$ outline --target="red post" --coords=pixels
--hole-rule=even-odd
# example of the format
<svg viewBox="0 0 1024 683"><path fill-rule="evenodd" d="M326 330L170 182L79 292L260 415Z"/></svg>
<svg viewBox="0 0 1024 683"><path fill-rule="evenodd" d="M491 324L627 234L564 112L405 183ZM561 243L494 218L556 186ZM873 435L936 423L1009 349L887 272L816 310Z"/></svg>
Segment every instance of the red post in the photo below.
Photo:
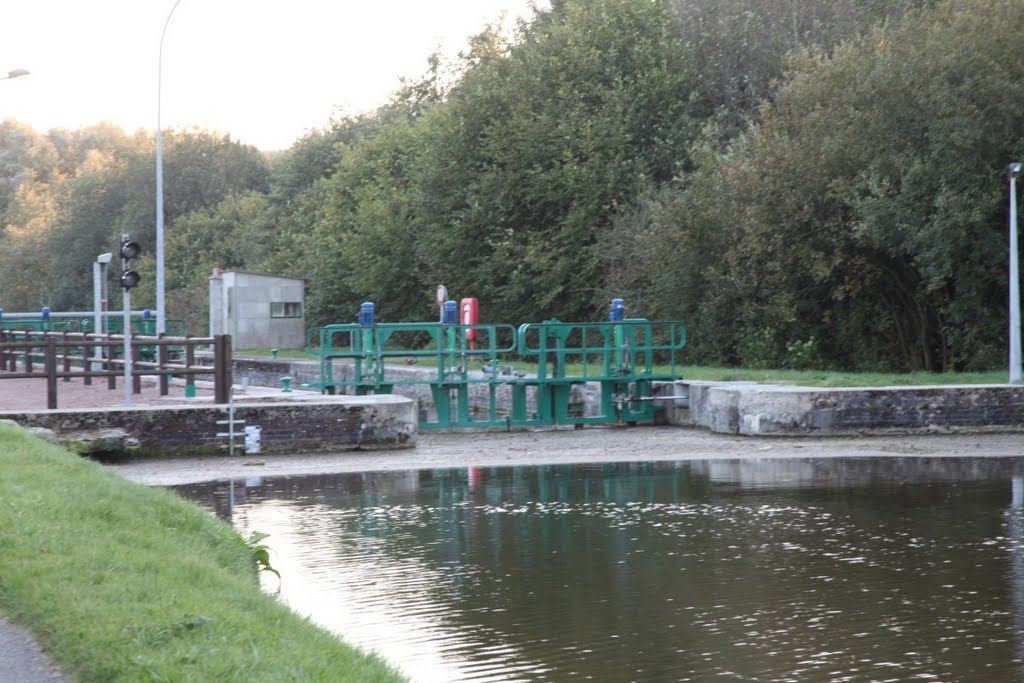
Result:
<svg viewBox="0 0 1024 683"><path fill-rule="evenodd" d="M460 303L460 321L463 326L479 324L479 306L478 299L474 297L468 297L462 299ZM475 342L478 330L474 329L467 329L465 332L465 338L469 343L469 348L475 351Z"/></svg>

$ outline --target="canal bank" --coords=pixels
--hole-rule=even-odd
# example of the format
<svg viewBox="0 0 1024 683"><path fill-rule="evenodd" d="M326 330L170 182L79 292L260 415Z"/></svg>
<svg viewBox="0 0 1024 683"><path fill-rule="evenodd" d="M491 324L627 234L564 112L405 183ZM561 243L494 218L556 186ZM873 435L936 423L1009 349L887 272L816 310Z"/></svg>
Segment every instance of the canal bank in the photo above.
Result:
<svg viewBox="0 0 1024 683"><path fill-rule="evenodd" d="M416 427L415 403L406 398L391 395L363 397L329 396L307 391L286 391L265 387L239 385L233 390L231 403L224 405L214 403L207 383L200 383L196 396L186 396L181 385L172 385L169 395L161 397L153 384L144 384L140 394L132 396L131 403L126 405L123 392L77 382L60 383L60 405L68 407L49 411L31 403L41 390L45 402L45 389L38 380L6 379L0 382L0 420L17 424L54 443L62 444L77 453L107 457L162 457L214 455L229 451L232 438L236 446L234 453L265 454L410 448L415 445Z"/></svg>
<svg viewBox="0 0 1024 683"><path fill-rule="evenodd" d="M316 381L318 364L312 361L238 357L234 370L236 381L231 405L215 405L206 391L192 398L173 386L170 396L157 396L149 386L127 406L120 392L73 382L60 384L60 410L45 410L31 403L43 390L31 380L0 380L0 420L9 420L80 453L140 457L215 456L225 450L234 432L235 452L255 455L414 448L420 435L429 432L418 427L422 412L430 407L430 384L398 384L393 393L365 396L326 395L300 388ZM923 434L1019 433L1024 430L1024 387L1007 385L965 385L865 388L826 388L764 385L748 382L681 381L654 383L654 396L647 399L662 407L665 425L700 428L715 434L780 438ZM600 410L600 386L582 383L577 390L585 416ZM398 369L410 379L427 370L412 367ZM345 363L337 363L336 377L352 371ZM486 393L486 381L473 387Z"/></svg>
<svg viewBox="0 0 1024 683"><path fill-rule="evenodd" d="M837 458L842 457L981 457L985 458L1018 457L1022 454L1019 433L876 435L840 438L809 434L791 438L781 434L772 439L754 439L734 433L724 434L705 429L670 427L609 427L521 432L427 433L417 435L415 450L366 452L358 451L295 455L266 455L258 458L218 457L139 459L107 468L127 479L150 485L167 485L225 478L342 472L355 472L444 467L504 466L521 464L650 461L701 459L723 462L736 459L765 460L799 457ZM94 398L95 405L105 403Z"/></svg>
<svg viewBox="0 0 1024 683"><path fill-rule="evenodd" d="M958 385L830 388L764 385L750 382L718 382L684 381L675 386L675 393L684 393L688 398L685 407L669 405L669 422L703 427L717 433L753 436L813 435L832 436L853 436L867 434L902 434L1016 431L1024 430L1024 385Z"/></svg>
<svg viewBox="0 0 1024 683"><path fill-rule="evenodd" d="M832 388L768 385L750 382L682 380L655 384L653 402L665 408L665 421L672 425L701 427L717 433L756 436L808 435L851 436L866 434L940 433L999 431L1024 431L1024 385L948 385ZM285 376L298 386L316 384L321 378L320 363L312 360L235 357L233 366L236 380L268 387L280 386ZM396 384L393 392L422 403L432 396L426 381L437 373L427 368L393 366L387 374L405 383L423 377L424 384ZM580 384L579 396L584 416L599 413L599 385L593 382ZM334 361L333 376L351 379L354 369L350 362ZM486 383L473 385L470 399L483 406L487 400ZM487 377L480 371L470 371L470 377L478 381Z"/></svg>
<svg viewBox="0 0 1024 683"><path fill-rule="evenodd" d="M0 680L140 681L144 680L247 681L293 680L398 681L403 679L377 657L360 652L291 611L273 596L258 590L256 542L246 543L235 530L168 492L136 485L102 470L98 464L74 456L10 426L0 425L0 468L3 472L4 505L0 509L3 551L0 555ZM52 659L43 657L34 642Z"/></svg>
<svg viewBox="0 0 1024 683"><path fill-rule="evenodd" d="M400 451L352 452L270 456L255 459L225 457L139 459L105 466L129 480L148 485L168 486L220 479L407 470L529 465L704 460L723 462L745 458L772 461L789 458L879 458L926 457L940 459L963 457L1008 458L1024 456L1021 435L1012 433L909 435L882 435L855 437L784 437L761 439L712 433L704 429L667 427L616 427L507 432L419 433L415 449Z"/></svg>

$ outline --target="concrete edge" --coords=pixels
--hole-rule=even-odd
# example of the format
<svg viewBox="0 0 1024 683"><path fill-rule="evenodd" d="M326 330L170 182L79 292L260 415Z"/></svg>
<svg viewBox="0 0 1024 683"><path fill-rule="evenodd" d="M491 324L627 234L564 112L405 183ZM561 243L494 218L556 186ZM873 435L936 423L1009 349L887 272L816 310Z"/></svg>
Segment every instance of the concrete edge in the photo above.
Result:
<svg viewBox="0 0 1024 683"><path fill-rule="evenodd" d="M763 385L751 382L710 382L680 380L673 392L688 396L686 408L679 407L668 410L670 424L704 427L716 433L758 436L900 434L925 433L1011 432L1024 431L1024 385L963 385L831 388Z"/></svg>

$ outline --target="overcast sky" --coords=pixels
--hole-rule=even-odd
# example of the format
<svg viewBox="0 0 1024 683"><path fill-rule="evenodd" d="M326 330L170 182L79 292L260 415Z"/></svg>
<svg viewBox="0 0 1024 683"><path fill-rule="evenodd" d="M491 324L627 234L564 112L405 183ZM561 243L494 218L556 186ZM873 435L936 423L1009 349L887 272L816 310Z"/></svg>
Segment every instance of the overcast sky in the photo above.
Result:
<svg viewBox="0 0 1024 683"><path fill-rule="evenodd" d="M398 87L400 76L415 78L425 72L427 56L438 47L451 54L463 49L466 39L507 10L509 17L529 15L529 0L182 0L169 21L163 51L161 122L164 128L196 126L225 133L267 151L286 148L307 130L324 127L335 113L354 113L378 106ZM175 0L9 0L0 14L0 74L17 68L30 70L30 76L0 82L0 119L15 118L43 132L53 127L77 128L106 120L130 130L156 128L158 63L161 32Z"/></svg>

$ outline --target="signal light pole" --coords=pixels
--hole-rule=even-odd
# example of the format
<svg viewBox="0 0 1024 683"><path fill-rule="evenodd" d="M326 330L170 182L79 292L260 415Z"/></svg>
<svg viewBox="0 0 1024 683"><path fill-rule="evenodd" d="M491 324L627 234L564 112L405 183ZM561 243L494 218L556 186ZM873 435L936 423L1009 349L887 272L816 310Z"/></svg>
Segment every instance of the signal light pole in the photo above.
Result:
<svg viewBox="0 0 1024 683"><path fill-rule="evenodd" d="M123 336L125 405L131 405L132 382L131 327L131 289L137 286L142 278L132 267L131 260L137 257L141 252L141 248L138 243L130 239L130 235L126 233L122 235L120 247L120 254L122 258L122 273L120 282L123 290Z"/></svg>

